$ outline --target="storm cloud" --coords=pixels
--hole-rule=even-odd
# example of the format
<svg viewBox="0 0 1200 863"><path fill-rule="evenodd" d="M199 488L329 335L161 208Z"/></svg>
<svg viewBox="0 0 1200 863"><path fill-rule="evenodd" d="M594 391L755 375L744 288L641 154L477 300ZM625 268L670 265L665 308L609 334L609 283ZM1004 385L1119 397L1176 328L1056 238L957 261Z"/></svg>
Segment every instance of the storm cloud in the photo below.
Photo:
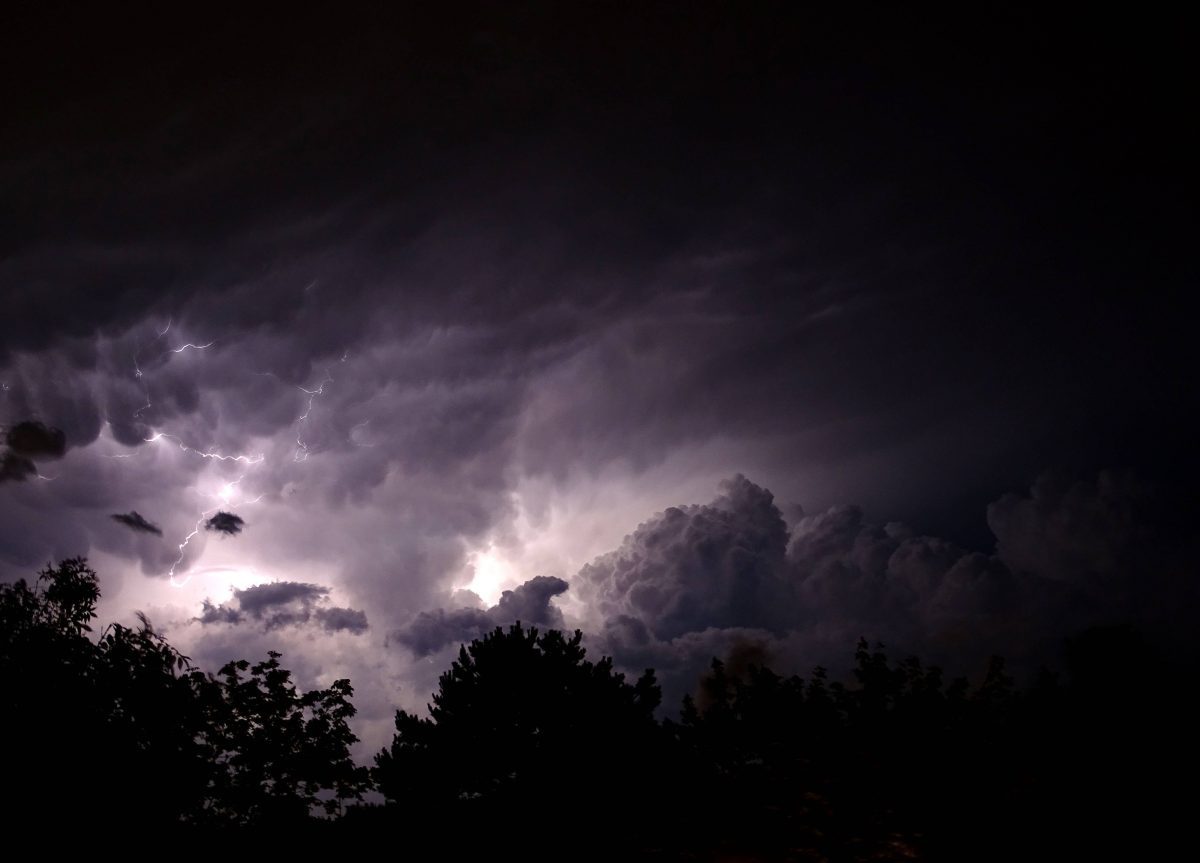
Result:
<svg viewBox="0 0 1200 863"><path fill-rule="evenodd" d="M1132 477L1103 473L1094 481L1041 477L1029 492L1005 494L987 509L997 542L991 554L966 550L943 538L920 535L900 523L873 524L857 506L836 506L810 515L795 507L788 525L769 491L740 476L723 483L722 493L709 504L669 508L641 525L615 550L584 566L572 581L571 589L583 598L596 644L633 670L648 664L663 670L669 687L684 690L701 675L709 659L750 644L788 670L802 672L816 665L842 666L855 640L864 637L968 671L991 653L1008 656L1020 670L1054 659L1065 634L1118 619L1163 632L1153 610L1167 592L1175 605L1194 607L1198 584L1178 570L1189 543L1170 545L1149 533L1150 491ZM1162 574L1151 578L1146 564L1151 559Z"/></svg>
<svg viewBox="0 0 1200 863"><path fill-rule="evenodd" d="M604 617L630 616L650 626L658 637L668 639L705 626L732 627L765 625L778 629L793 621L798 607L786 557L788 529L770 493L740 476L724 484L724 494L709 506L671 507L651 521L641 524L619 549L586 566L576 578L577 589L590 606Z"/></svg>
<svg viewBox="0 0 1200 863"><path fill-rule="evenodd" d="M332 39L325 14L243 15L233 45L223 18L193 17L184 33L148 17L119 21L103 10L48 17L32 5L13 14L0 82L9 126L0 153L0 579L28 577L49 559L89 554L118 617L147 606L184 648L219 663L246 649L283 647L297 670L377 681L381 692L359 717L389 732L394 699L422 706L438 651L518 618L542 626L582 626L593 643L628 662L676 670L750 642L781 658L839 658L859 634L949 654L960 644L1033 644L1082 620L1127 613L1170 629L1194 606L1179 544L1195 523L1194 391L1179 370L1193 366L1191 323L1178 311L1195 282L1185 123L1187 46L1122 19L1116 41L1099 16L999 14L967 40L946 39L941 18L877 8L845 30L788 3L697 8L554 5L530 20L490 7L463 19L434 10L366 13ZM163 540L112 514L152 513ZM1122 47L1140 37L1156 45L1149 64ZM1148 505L1144 485L1173 487Z"/></svg>
<svg viewBox="0 0 1200 863"><path fill-rule="evenodd" d="M505 593L492 608L463 605L420 612L389 639L422 658L518 619L534 624L583 628L593 648L614 658L627 672L656 667L672 701L693 688L713 657L753 655L785 671L804 673L816 665L843 668L858 638L883 642L899 655L918 654L963 674L978 670L991 654L1005 655L1016 673L1029 674L1039 664L1056 662L1066 634L1114 621L1129 622L1171 639L1188 631L1177 619L1169 636L1155 610L1165 594L1177 608L1194 608L1199 584L1185 573L1188 543L1154 535L1154 493L1133 476L1106 472L1091 480L1042 476L1027 493L1006 493L986 509L996 539L990 552L973 551L945 538L923 535L898 522L876 523L855 505L837 505L808 514L797 505L780 505L770 491L741 475L725 480L711 503L671 506L637 526L617 548L587 563L569 580L539 577ZM561 595L574 600L567 615L548 601Z"/></svg>
<svg viewBox="0 0 1200 863"><path fill-rule="evenodd" d="M328 632L343 631L360 634L368 628L366 616L362 611L348 608L324 606L330 592L329 588L307 583L291 582L275 582L233 591L233 603L217 605L208 600L204 600L202 613L196 620L202 624L241 624L248 621L259 623L268 631L284 627L301 625L314 621Z"/></svg>

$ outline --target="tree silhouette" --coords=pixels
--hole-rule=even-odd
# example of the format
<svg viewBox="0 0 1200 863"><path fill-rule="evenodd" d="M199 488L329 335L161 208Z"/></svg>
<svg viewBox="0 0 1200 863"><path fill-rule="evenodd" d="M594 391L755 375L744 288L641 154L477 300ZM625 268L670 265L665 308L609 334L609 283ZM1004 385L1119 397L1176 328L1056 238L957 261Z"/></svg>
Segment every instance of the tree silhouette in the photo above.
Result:
<svg viewBox="0 0 1200 863"><path fill-rule="evenodd" d="M673 792L705 837L690 853L717 852L756 859L931 860L1088 859L1117 853L1124 860L1144 856L1138 849L1163 846L1172 824L1186 823L1186 803L1155 775L1167 766L1187 772L1196 761L1186 742L1197 715L1189 680L1170 677L1164 659L1127 627L1113 626L1088 631L1067 642L1067 680L1043 670L1029 689L1018 690L1002 661L994 657L973 687L961 678L946 682L940 670L912 658L896 663L878 646L859 641L851 681L834 682L819 668L806 680L753 666L739 675L715 659L695 698L686 698L679 722L665 723L681 749L685 773Z"/></svg>
<svg viewBox="0 0 1200 863"><path fill-rule="evenodd" d="M457 659L441 677L426 719L398 710L393 743L377 755L374 774L381 792L391 801L424 810L463 808L485 817L502 817L534 807L544 816L565 817L569 812L583 811L600 801L634 806L653 772L655 747L661 740L654 713L662 695L651 670L630 685L613 669L610 657L595 663L586 660L580 631L569 637L554 629L540 634L536 628L524 629L519 622L507 630L499 628L461 648Z"/></svg>
<svg viewBox="0 0 1200 863"><path fill-rule="evenodd" d="M5 749L4 811L24 818L48 805L82 808L90 795L81 783L103 739L94 707L95 647L86 636L99 594L96 577L81 558L64 561L57 570L44 570L32 586L23 580L10 585L0 585L0 672L6 704L0 715L0 733Z"/></svg>
<svg viewBox="0 0 1200 863"><path fill-rule="evenodd" d="M273 843L354 837L395 835L398 812L444 856L489 849L519 827L543 840L573 841L572 855L630 859L931 860L1073 859L1162 844L1172 824L1186 824L1191 801L1157 776L1164 768L1186 779L1194 762L1194 669L1171 665L1134 631L1115 625L1084 632L1067 644L1065 679L1045 671L1023 692L996 658L971 686L913 658L893 663L882 648L859 641L852 675L843 684L818 667L807 679L781 676L761 665L715 660L675 722L654 720L661 693L651 670L630 684L607 657L589 662L580 635L512 625L461 647L422 717L398 710L393 742L377 755L372 773L390 806L372 809L345 806L360 799L371 777L350 759L353 691L348 680L302 693L274 651L258 663L231 661L213 676L198 669L147 622L92 631L100 591L97 575L81 557L44 569L33 583L0 584L0 741L4 745L0 817L7 827L56 820L86 838L132 819L149 830L181 825L190 830L265 828ZM341 813L353 815L332 826L309 815Z"/></svg>
<svg viewBox="0 0 1200 863"><path fill-rule="evenodd" d="M137 629L113 623L95 641L88 637L100 594L97 575L81 557L45 569L34 584L0 585L0 677L8 702L0 715L0 734L6 748L3 812L14 819L68 817L78 826L105 824L137 811L139 822L159 826L184 823L208 826L303 820L317 807L333 813L348 799L358 799L368 782L365 768L354 766L348 749L356 740L346 721L354 714L349 681L339 679L329 689L298 693L275 652L254 667L244 660L227 664L216 677L202 672L155 631L143 616Z"/></svg>
<svg viewBox="0 0 1200 863"><path fill-rule="evenodd" d="M981 686L972 693L964 679L945 684L941 670L912 658L894 665L883 650L860 640L856 650L852 685L829 680L825 669L816 668L810 678L782 677L766 668L751 666L741 675L732 675L721 661L714 659L696 698L685 698L680 721L667 726L683 749L689 778L681 792L703 823L737 825L726 832L710 836L711 844L733 854L763 855L772 859L904 859L929 852L928 832L942 836L962 822L979 825L962 801L964 790L972 805L991 799L976 793L976 776L1002 784L1004 773L991 759L987 729L1003 720L1011 698L1011 681L995 661Z"/></svg>
<svg viewBox="0 0 1200 863"><path fill-rule="evenodd" d="M300 693L291 681L291 672L279 666L280 653L271 651L267 660L251 665L244 659L224 665L217 678L207 678L202 685L209 688L207 704L216 710L204 727L205 737L215 756L216 771L205 814L218 820L245 823L301 819L319 805L330 815L340 811L346 801L359 799L368 782L367 769L353 764L348 748L357 741L346 723L356 712L349 700L353 693L349 680L338 680L328 689Z"/></svg>

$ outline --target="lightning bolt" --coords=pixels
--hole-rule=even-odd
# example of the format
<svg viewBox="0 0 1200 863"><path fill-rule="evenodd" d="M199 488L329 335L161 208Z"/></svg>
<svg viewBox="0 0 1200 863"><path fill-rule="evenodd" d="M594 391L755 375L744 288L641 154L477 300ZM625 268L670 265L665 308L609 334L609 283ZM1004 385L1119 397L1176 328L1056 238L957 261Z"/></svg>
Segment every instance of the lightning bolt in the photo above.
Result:
<svg viewBox="0 0 1200 863"><path fill-rule="evenodd" d="M151 345L164 337L170 329L172 324L172 319L168 318L167 324L162 330L157 333L155 338L135 351L132 360L134 368L134 377L139 379L143 377L143 372L139 364L139 359L142 352Z"/></svg>
<svg viewBox="0 0 1200 863"><path fill-rule="evenodd" d="M177 348L169 350L169 353L179 354L188 349L203 350L208 348L215 344L215 340L214 340L202 345L197 345L192 343L188 343Z"/></svg>
<svg viewBox="0 0 1200 863"><path fill-rule="evenodd" d="M218 510L219 506L203 511L200 515L193 530L187 535L178 546L179 555L168 571L169 581L172 587L180 588L186 585L190 579L190 575L185 577L182 582L175 582L175 570L182 563L186 549L192 540L200 531L204 522L210 515Z"/></svg>
<svg viewBox="0 0 1200 863"><path fill-rule="evenodd" d="M143 394L146 400L145 404L132 413L134 418L138 419L144 410L152 406L148 388L144 380L144 373L140 365L140 355L144 350L164 337L171 328L172 319L168 318L166 326L158 332L155 338L135 351L132 358L135 380L140 382Z"/></svg>
<svg viewBox="0 0 1200 863"><path fill-rule="evenodd" d="M214 496L218 501L217 505L202 511L193 528L178 545L178 556L168 570L169 583L174 587L182 587L188 583L190 576L178 583L175 578L176 570L183 561L190 542L201 530L206 519L223 506L231 505L234 488L246 478L244 473L236 479L228 483ZM226 455L213 451L202 451L188 446L176 435L160 432L144 440L148 443L154 443L164 439L172 441L182 450L203 458L226 462L230 461L239 462L249 465L257 465L264 461L265 455L259 454L254 456L240 455ZM242 506L257 503L265 495L260 495L253 500L244 502Z"/></svg>
<svg viewBox="0 0 1200 863"><path fill-rule="evenodd" d="M178 544L178 555L168 570L169 583L175 587L183 587L190 579L190 575L184 577L182 581L176 581L176 572L183 562L190 543L202 530L206 520L223 506L233 505L232 498L238 485L246 477L245 473L224 485L213 497L218 501L216 505L202 510L193 528ZM293 458L295 462L306 461L311 449L304 439L304 431L314 406L315 401L326 392L325 387L334 382L328 368L323 378L314 389L297 386L308 397L303 413L295 420L296 432L296 448ZM174 442L181 450L203 458L226 462L232 461L251 466L261 464L265 459L264 454L250 455L226 455L214 450L203 451L189 446L182 441L179 436L163 432L156 432L144 440L148 443L155 443L165 439ZM215 340L203 345L190 343L171 349L170 353L181 353L187 350L204 350L215 344ZM257 504L266 494L261 494L253 499L242 502L238 506ZM142 371L137 364L138 355L135 355L135 377L142 378ZM349 356L349 350L345 348L338 362L345 363ZM163 338L171 327L169 322L156 338ZM136 416L151 405L147 391L147 404L137 412ZM273 372L256 372L255 374L277 377ZM365 426L368 419L354 428Z"/></svg>
<svg viewBox="0 0 1200 863"><path fill-rule="evenodd" d="M310 451L308 445L302 440L302 428L307 421L312 410L314 401L318 396L323 395L325 386L334 382L327 369L324 378L316 389L312 390L297 386L300 390L309 396L306 409L296 422L297 427L296 448L293 460L297 462L302 462L307 460ZM342 361L346 358L344 353Z"/></svg>
<svg viewBox="0 0 1200 863"><path fill-rule="evenodd" d="M156 334L155 338L135 351L133 356L134 378L141 383L146 402L133 413L134 419L140 419L142 413L152 405L148 387L145 382L145 373L140 364L141 355L147 349L164 338L170 330L172 325L172 318L168 318L167 324ZM157 356L164 357L170 354L180 354L187 350L204 350L215 344L216 340L203 344L187 343L176 348L171 348Z"/></svg>
<svg viewBox="0 0 1200 863"><path fill-rule="evenodd" d="M175 442L181 450L197 455L203 458L225 461L236 461L251 465L258 464L264 461L265 456L261 453L253 456L241 455L225 455L211 451L203 451L192 448L183 443L179 436L161 432L157 432L152 437L143 439L146 443L155 443L164 438Z"/></svg>
<svg viewBox="0 0 1200 863"><path fill-rule="evenodd" d="M211 496L219 500L216 505L201 512L193 528L178 545L178 555L176 559L171 565L168 572L169 583L173 587L180 588L186 585L192 576L188 575L178 583L175 578L176 569L182 563L191 540L203 529L203 523L223 506L233 506L232 496L234 488L245 479L245 473L236 479L226 484L216 494ZM263 499L265 492L250 500L237 503L238 506L247 506L255 504Z"/></svg>

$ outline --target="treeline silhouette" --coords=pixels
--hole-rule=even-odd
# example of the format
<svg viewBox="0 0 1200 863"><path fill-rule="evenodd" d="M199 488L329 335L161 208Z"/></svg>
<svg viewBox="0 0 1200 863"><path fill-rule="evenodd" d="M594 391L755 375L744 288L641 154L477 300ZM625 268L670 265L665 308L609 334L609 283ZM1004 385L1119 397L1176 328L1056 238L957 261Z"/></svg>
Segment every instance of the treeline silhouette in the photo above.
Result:
<svg viewBox="0 0 1200 863"><path fill-rule="evenodd" d="M334 814L369 786L367 770L352 763L348 749L356 739L346 723L354 713L350 681L339 680L328 689L299 693L275 652L254 665L244 660L228 663L215 675L200 671L143 620L136 630L112 623L94 639L89 637L99 594L97 574L78 557L43 571L32 586L22 581L0 587L0 673L6 698L0 728L5 748L3 818L19 824L60 817L74 828L105 828L133 819L144 829L184 823L204 828L270 824L308 818L315 809Z"/></svg>
<svg viewBox="0 0 1200 863"><path fill-rule="evenodd" d="M681 860L988 860L1144 856L1190 816L1190 797L1174 786L1194 776L1193 672L1174 670L1133 629L1117 626L1090 630L1067 643L1065 676L1046 671L1020 689L997 658L977 686L911 659L893 663L880 646L858 642L852 678L843 683L817 668L808 678L779 676L750 644L713 664L674 719L657 720L662 693L651 669L630 684L608 658L589 662L580 636L511 625L465 645L439 682L426 718L398 710L395 737L369 770L350 759L353 687L342 679L327 689L300 692L274 652L261 662L232 661L214 675L196 668L142 618L140 626L91 631L99 591L97 574L79 557L43 571L35 582L0 586L0 672L3 682L3 818L9 828L50 821L101 836L119 825L205 837L271 835L273 843L328 841L341 850L360 840L450 856L506 850L574 857ZM370 790L385 803L363 803Z"/></svg>

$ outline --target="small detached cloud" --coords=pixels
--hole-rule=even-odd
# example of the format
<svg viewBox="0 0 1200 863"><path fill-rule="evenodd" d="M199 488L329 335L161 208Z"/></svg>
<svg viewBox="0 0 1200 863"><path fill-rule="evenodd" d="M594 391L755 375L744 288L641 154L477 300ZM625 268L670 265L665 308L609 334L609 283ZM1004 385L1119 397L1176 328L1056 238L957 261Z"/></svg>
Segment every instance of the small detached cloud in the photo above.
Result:
<svg viewBox="0 0 1200 863"><path fill-rule="evenodd" d="M10 450L28 458L61 458L66 452L66 435L61 429L50 427L38 421L23 421L9 428L5 436L5 441Z"/></svg>
<svg viewBox="0 0 1200 863"><path fill-rule="evenodd" d="M163 535L162 529L145 518L136 511L132 511L128 513L116 513L109 516L114 520L126 526L135 531L150 533L159 536Z"/></svg>
<svg viewBox="0 0 1200 863"><path fill-rule="evenodd" d="M201 615L194 619L203 625L222 624L238 625L248 622L262 624L264 630L315 623L328 632L346 631L355 634L362 634L369 626L364 611L342 607L324 607L330 588L308 583L284 581L254 586L243 590L234 590L233 603L217 605L208 600L204 601Z"/></svg>
<svg viewBox="0 0 1200 863"><path fill-rule="evenodd" d="M219 532L231 536L240 534L244 528L245 522L241 517L231 513L219 511L205 522L204 526L206 530Z"/></svg>
<svg viewBox="0 0 1200 863"><path fill-rule="evenodd" d="M551 600L568 589L568 583L559 577L539 576L525 582L513 590L504 591L498 603L486 611L478 608L438 609L418 614L409 624L393 633L393 638L419 657L427 656L450 644L464 642L480 636L492 628L520 621L526 624L552 628L564 628L562 612L551 604Z"/></svg>

